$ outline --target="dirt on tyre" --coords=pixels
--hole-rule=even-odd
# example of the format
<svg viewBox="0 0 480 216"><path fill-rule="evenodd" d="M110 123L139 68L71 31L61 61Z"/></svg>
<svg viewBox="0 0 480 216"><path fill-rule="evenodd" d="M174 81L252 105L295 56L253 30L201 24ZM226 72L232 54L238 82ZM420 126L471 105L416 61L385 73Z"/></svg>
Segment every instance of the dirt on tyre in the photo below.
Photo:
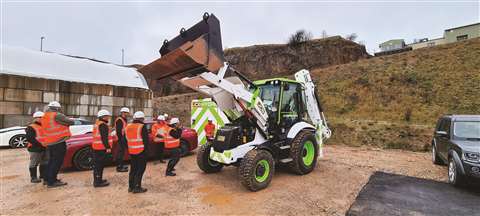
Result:
<svg viewBox="0 0 480 216"><path fill-rule="evenodd" d="M214 173L222 171L223 165L217 162L210 159L210 156L211 144L207 143L203 145L202 145L199 150L197 154L197 164L200 169L206 173Z"/></svg>
<svg viewBox="0 0 480 216"><path fill-rule="evenodd" d="M76 170L91 170L93 167L93 153L91 148L90 147L86 147L81 149L76 152L73 158L73 164Z"/></svg>
<svg viewBox="0 0 480 216"><path fill-rule="evenodd" d="M318 145L315 138L313 132L303 130L297 135L292 142L290 150L290 157L292 160L289 164L290 170L295 173L300 175L304 175L309 173L313 171L316 166L318 154Z"/></svg>
<svg viewBox="0 0 480 216"><path fill-rule="evenodd" d="M258 191L263 189L267 187L270 183L272 179L273 175L275 171L275 165L274 160L272 156L269 151L263 150L258 150L254 149L249 151L245 156L240 163L239 170L239 175L241 179L241 183L248 189L251 191Z"/></svg>

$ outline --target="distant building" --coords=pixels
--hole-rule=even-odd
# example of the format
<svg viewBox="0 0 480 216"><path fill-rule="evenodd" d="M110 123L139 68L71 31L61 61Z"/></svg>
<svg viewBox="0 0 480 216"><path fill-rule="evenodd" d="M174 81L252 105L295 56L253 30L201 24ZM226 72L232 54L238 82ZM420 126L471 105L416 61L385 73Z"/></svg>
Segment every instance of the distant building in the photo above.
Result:
<svg viewBox="0 0 480 216"><path fill-rule="evenodd" d="M398 53L411 50L412 48L407 46L405 43L404 39L393 39L388 41L387 41L380 44L379 47L381 50L380 52L376 53L375 52L375 56L388 55L396 53Z"/></svg>
<svg viewBox="0 0 480 216"><path fill-rule="evenodd" d="M413 50L421 48L428 47L456 42L473 38L480 37L480 23L475 23L473 24L467 25L448 29L444 30L444 33L442 38L433 39L429 40L428 38L421 39L413 43L406 45L413 48Z"/></svg>

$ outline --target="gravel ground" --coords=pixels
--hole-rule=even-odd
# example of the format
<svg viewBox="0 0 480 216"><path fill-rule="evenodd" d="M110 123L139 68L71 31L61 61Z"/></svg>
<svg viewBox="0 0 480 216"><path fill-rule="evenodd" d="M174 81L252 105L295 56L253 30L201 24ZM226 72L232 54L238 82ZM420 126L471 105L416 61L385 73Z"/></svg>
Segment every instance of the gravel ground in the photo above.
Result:
<svg viewBox="0 0 480 216"><path fill-rule="evenodd" d="M2 215L25 214L45 215L49 214L117 214L147 214L152 215L175 214L239 214L243 215L264 214L297 215L344 215L365 183L374 171L381 171L441 181L446 181L446 167L436 166L431 163L430 154L397 150L382 150L363 147L329 146L325 148L325 157L320 159L317 168L310 175L300 176L292 174L285 170L278 170L268 188L258 192L249 192L240 184L235 167L226 167L221 173L208 175L201 172L197 167L194 154L184 158L177 164L177 177L164 177L165 164L148 163L143 185L149 192L142 194L132 194L127 192L128 173L115 173L113 166L106 168L104 176L112 184L105 188L92 188L92 171L78 171L61 173L59 177L68 183L67 187L48 189L40 184L30 184L27 167L28 155L25 149L0 149L0 168L1 193L0 202Z"/></svg>

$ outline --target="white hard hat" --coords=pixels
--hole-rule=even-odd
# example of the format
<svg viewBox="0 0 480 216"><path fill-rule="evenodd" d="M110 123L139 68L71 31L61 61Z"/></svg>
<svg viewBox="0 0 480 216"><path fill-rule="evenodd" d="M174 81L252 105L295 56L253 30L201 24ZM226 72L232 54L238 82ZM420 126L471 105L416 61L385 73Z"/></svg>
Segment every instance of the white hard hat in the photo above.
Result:
<svg viewBox="0 0 480 216"><path fill-rule="evenodd" d="M165 113L162 115L166 118L168 118L168 114L166 113Z"/></svg>
<svg viewBox="0 0 480 216"><path fill-rule="evenodd" d="M55 101L51 101L48 105L48 107L53 107L60 108L61 106L59 102Z"/></svg>
<svg viewBox="0 0 480 216"><path fill-rule="evenodd" d="M170 120L170 124L175 124L179 123L179 119L177 118L173 118Z"/></svg>
<svg viewBox="0 0 480 216"><path fill-rule="evenodd" d="M129 108L125 107L122 107L120 110L120 112L124 112L129 113L130 112Z"/></svg>
<svg viewBox="0 0 480 216"><path fill-rule="evenodd" d="M33 114L33 118L40 118L44 116L44 113L40 111L38 111Z"/></svg>
<svg viewBox="0 0 480 216"><path fill-rule="evenodd" d="M110 112L107 110L103 110L105 109L98 111L97 117L110 116L111 116Z"/></svg>
<svg viewBox="0 0 480 216"><path fill-rule="evenodd" d="M136 119L145 118L145 114L141 111L138 111L134 113L133 118Z"/></svg>
<svg viewBox="0 0 480 216"><path fill-rule="evenodd" d="M157 118L157 120L161 121L165 121L165 117L163 115L159 115Z"/></svg>

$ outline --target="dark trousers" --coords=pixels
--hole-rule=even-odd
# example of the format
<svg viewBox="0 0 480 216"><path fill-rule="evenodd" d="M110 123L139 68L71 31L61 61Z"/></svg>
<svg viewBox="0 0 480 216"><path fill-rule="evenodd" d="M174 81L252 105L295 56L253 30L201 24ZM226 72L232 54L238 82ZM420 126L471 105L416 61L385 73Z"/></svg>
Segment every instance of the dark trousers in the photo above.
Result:
<svg viewBox="0 0 480 216"><path fill-rule="evenodd" d="M106 151L104 150L93 150L93 163L94 161L93 167L93 171L94 183L101 183L101 182L103 178L103 173L106 156Z"/></svg>
<svg viewBox="0 0 480 216"><path fill-rule="evenodd" d="M48 152L49 156L49 159L47 167L47 181L48 185L53 185L57 179L58 172L59 172L64 160L64 158L66 151L66 144L67 143L63 142L62 143L51 145L47 147Z"/></svg>
<svg viewBox="0 0 480 216"><path fill-rule="evenodd" d="M156 153L157 159L161 161L162 159L163 161L164 155L164 142L159 142L161 143L156 143L157 147L157 151Z"/></svg>
<svg viewBox="0 0 480 216"><path fill-rule="evenodd" d="M126 149L128 148L126 140L122 139L118 141L118 151L116 157L116 161L117 167L123 167L125 163L124 161L124 157Z"/></svg>
<svg viewBox="0 0 480 216"><path fill-rule="evenodd" d="M129 176L129 188L132 189L141 187L141 182L146 168L147 160L146 154L145 151L141 153L136 155L130 155L131 161Z"/></svg>
<svg viewBox="0 0 480 216"><path fill-rule="evenodd" d="M181 149L179 148L175 148L173 149L169 149L170 154L171 156L169 161L168 162L166 171L167 173L173 171L174 168L177 163L179 162L181 154Z"/></svg>

